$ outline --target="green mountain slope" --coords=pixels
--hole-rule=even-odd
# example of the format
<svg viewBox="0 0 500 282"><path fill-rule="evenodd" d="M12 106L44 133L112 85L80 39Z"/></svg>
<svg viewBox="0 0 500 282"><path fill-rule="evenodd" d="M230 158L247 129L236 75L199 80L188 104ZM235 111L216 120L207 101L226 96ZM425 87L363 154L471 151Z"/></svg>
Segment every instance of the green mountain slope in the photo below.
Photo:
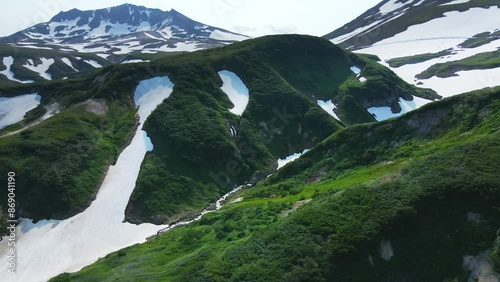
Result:
<svg viewBox="0 0 500 282"><path fill-rule="evenodd" d="M195 223L169 231L143 244L130 247L109 255L76 274L62 274L52 281L332 281L467 281L476 270L464 265L464 257L475 258L490 249L489 259L495 268L500 269L498 257L500 217L500 179L498 173L500 162L500 87L462 95L431 104L399 118L379 123L351 126L335 133L310 151L269 178L235 196L235 202Z"/></svg>
<svg viewBox="0 0 500 282"><path fill-rule="evenodd" d="M37 219L50 218L66 218L84 209L91 202L108 165L114 161L133 129L135 108L131 98L139 82L152 77L168 75L176 85L170 98L157 109L146 122L145 127L155 147L154 151L147 155L126 213L127 219L133 222L171 222L197 212L238 184L257 181L276 169L276 159L312 147L347 124L375 120L365 109L373 105L398 107L398 97L420 96L434 99L439 97L432 91L416 88L405 83L393 73L367 57L346 52L323 39L307 36L290 35L286 36L272 36L246 41L225 47L186 54L169 55L148 63L109 66L96 73L89 73L74 79L38 82L30 85L3 86L0 90L2 97L38 92L42 97L41 105L27 115L25 120L0 131L0 136L31 125L46 113L46 107L57 104L61 113L14 135L0 138L2 154L1 172L15 169L25 181L18 183L20 216ZM230 70L239 75L250 91L250 102L242 118L229 113L231 102L220 89L222 82L217 73L221 70ZM317 98L334 100L343 123L334 119L315 104ZM104 103L109 110L103 115L97 115L85 107L90 99ZM366 83L360 83L349 69L353 64L361 68L361 75L367 78ZM237 138L231 137L230 126L234 126L238 132ZM54 187L59 193L53 193L50 187ZM306 63L307 70L301 65ZM59 151L53 148L65 148Z"/></svg>

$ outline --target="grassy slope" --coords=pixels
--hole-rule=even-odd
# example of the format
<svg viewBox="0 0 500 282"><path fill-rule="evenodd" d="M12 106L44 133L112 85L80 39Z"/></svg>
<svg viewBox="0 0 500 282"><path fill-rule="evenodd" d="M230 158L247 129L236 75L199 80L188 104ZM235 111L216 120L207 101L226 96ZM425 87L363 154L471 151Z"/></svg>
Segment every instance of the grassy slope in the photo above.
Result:
<svg viewBox="0 0 500 282"><path fill-rule="evenodd" d="M172 77L177 84L169 100L155 111L145 126L155 145L155 151L147 157L127 211L127 218L132 221L170 222L200 210L236 185L244 183L274 168L276 159L310 147L342 127L314 103L291 86L267 61L269 45L279 48L294 36L269 38L238 44L224 48L166 58L155 62L159 67L171 69ZM235 116L226 109L232 107L225 94L220 90L221 82L216 72L225 68L238 74L250 90L250 102L242 118ZM231 137L229 129L231 123L238 132L238 138ZM296 37L305 42L317 40ZM301 48L291 48L295 52Z"/></svg>
<svg viewBox="0 0 500 282"><path fill-rule="evenodd" d="M64 110L90 98L103 98L111 106L108 118L101 119L73 109L54 118L51 130L47 130L44 122L21 135L3 139L4 148L31 147L26 150L5 150L3 171L15 168L27 175L26 183L20 186L26 196L24 213L36 219L47 217L64 218L85 207L92 198L99 180L124 143L133 126L133 110L130 98L139 81L156 76L169 75L176 84L173 95L150 117L145 126L155 145L155 152L148 155L127 213L129 219L165 222L200 209L236 184L265 176L258 171L271 171L277 158L311 147L343 126L321 110L309 97L306 88L314 86L314 91L326 98L339 99L340 114L352 123L374 120L364 108L374 100L379 103L405 95L412 94L436 98L434 93L409 86L391 72L367 58L341 52L339 48L322 39L306 36L276 36L250 40L223 48L165 57L146 64L114 65L78 78L61 81L42 81L31 85L3 86L0 91L4 97L37 92L43 97L41 106L29 113L25 122L3 129L0 134L21 128L26 122L35 120L45 113L44 106L57 102ZM221 82L215 71L226 69L236 72L251 89L250 105L241 119L226 110L231 106L225 94L220 91ZM66 164L44 182L44 187L35 194L37 179L45 159L51 164ZM365 86L356 82L353 74L347 75L351 63L363 67L363 75L369 79ZM73 135L63 136L67 126L66 115L78 126L70 131ZM309 72L304 72L301 67L305 55L311 60ZM239 133L238 138L231 138L229 124L236 127ZM62 156L49 148L63 146L67 149ZM52 198L48 186L59 187L60 193ZM90 180L79 182L79 176L93 172ZM328 75L324 74L324 58L336 67L328 66ZM23 164L35 160L30 168L35 172L28 172ZM33 195L45 200L47 204L40 206ZM32 50L20 50L27 56L34 54ZM81 197L70 191L85 191ZM73 154L82 149L89 154Z"/></svg>
<svg viewBox="0 0 500 282"><path fill-rule="evenodd" d="M380 123L354 126L336 133L299 159L265 181L237 196L246 197L242 202L231 204L193 224L170 231L144 244L130 247L109 255L76 274L63 274L52 281L114 281L119 280L142 281L386 281L391 278L412 281L467 281L468 274L462 267L463 255L472 255L492 247L499 224L499 168L500 88L455 97L434 103L400 118ZM381 259L378 251L380 240L391 240L395 256L388 262ZM312 202L285 218L280 217L281 212L289 209L297 200L312 198ZM481 222L475 225L467 221L467 212L481 213ZM492 257L498 265L498 249ZM368 256L372 256L373 266L369 264Z"/></svg>
<svg viewBox="0 0 500 282"><path fill-rule="evenodd" d="M373 117L364 109L374 103L385 105L391 100L397 101L400 96L416 95L435 98L435 92L416 88L405 83L392 72L369 59L348 53L322 39L306 36L270 36L238 43L224 48L166 57L160 60L152 62L150 66L161 68L172 74L176 87L171 97L153 114L145 126L156 147L155 151L147 157L140 174L137 186L127 210L127 219L133 222L171 222L200 210L236 185L255 180L272 171L277 158L283 157L313 146L342 126L306 97L338 100L340 115L350 123L372 121ZM222 83L215 72L224 69L234 71L244 82L250 90L250 101L247 109L241 118L228 113L229 102L219 88ZM357 82L349 68L354 64L359 65L368 79L366 84ZM238 138L232 138L229 133L229 124L233 125L239 133Z"/></svg>
<svg viewBox="0 0 500 282"><path fill-rule="evenodd" d="M499 39L500 35L500 31L495 31L497 32L489 33L491 32L486 32L474 35L473 37L466 40L462 43L459 46L463 48L476 48L482 46Z"/></svg>
<svg viewBox="0 0 500 282"><path fill-rule="evenodd" d="M429 53L403 57L395 58L388 60L387 62L391 67L396 68L409 64L416 64L420 63L437 58L438 58L449 55L452 53L452 49L448 49L439 52L433 53Z"/></svg>
<svg viewBox="0 0 500 282"><path fill-rule="evenodd" d="M42 96L41 106L27 113L25 120L19 123L0 130L0 135L22 128L45 114L45 106L58 102L61 112L53 117L18 134L0 138L0 146L1 156L0 169L4 182L7 171L14 171L18 176L17 186L18 216L32 218L36 220L50 218L63 219L82 211L89 205L95 194L102 178L108 167L116 158L126 143L135 124L135 110L130 101L130 90L114 98L109 97L108 91L103 91L104 85L93 81L95 77L84 79L71 79L64 82L55 81L2 89L3 94L16 95L37 92ZM101 117L87 112L79 103L91 98L105 99L108 107L107 116ZM2 194L0 198L5 204L7 194Z"/></svg>
<svg viewBox="0 0 500 282"><path fill-rule="evenodd" d="M493 52L488 52L477 54L473 56L459 60L443 63L433 65L423 72L415 76L420 79L428 79L434 76L444 78L448 77L455 76L457 72L470 70L491 69L495 68L500 67L500 51L491 51Z"/></svg>

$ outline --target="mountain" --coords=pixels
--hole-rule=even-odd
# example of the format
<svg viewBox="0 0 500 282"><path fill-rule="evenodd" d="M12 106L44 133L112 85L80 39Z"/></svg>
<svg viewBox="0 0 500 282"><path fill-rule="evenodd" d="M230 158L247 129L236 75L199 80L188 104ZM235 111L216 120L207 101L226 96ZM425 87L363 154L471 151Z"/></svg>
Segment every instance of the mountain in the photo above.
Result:
<svg viewBox="0 0 500 282"><path fill-rule="evenodd" d="M41 98L40 106L28 113L25 120L0 130L0 136L31 126L33 122L40 121L56 104L59 114L20 133L1 140L0 144L3 160L2 171L14 165L20 175L25 175L19 186L19 197L22 201L22 216L35 219L66 218L84 209L95 195L99 178L104 172L103 167L113 161L122 147L134 122L129 97L139 82L153 74L170 76L176 86L169 100L152 113L144 127L150 135L156 148L146 159L127 210L127 218L134 222L170 223L200 210L236 185L250 181L255 182L276 169L276 160L311 147L346 124L375 121L375 117L369 112L370 107L380 107L402 111L399 103L439 98L434 92L408 85L390 71L368 58L346 52L325 40L306 36L269 36L237 43L226 47L170 56L142 64L109 66L99 72L65 80L16 86L1 90L2 95L14 96L36 92ZM221 79L217 73L226 70L236 73L248 87L251 99L244 113L239 117L228 111L234 104L221 90ZM81 103L102 99L106 101L109 115L89 118L81 110ZM30 171L38 171L49 162L58 167L69 161L59 172L43 176ZM234 176L223 173L228 162L233 162L241 169ZM73 120L74 127L71 131L78 142L69 142L70 134L66 132L68 120ZM68 155L49 153L53 146L64 148ZM94 170L93 175L83 182L79 179L88 173L83 167ZM353 64L359 66L364 82L351 69ZM70 152L84 149L88 152L84 157ZM323 101L330 101L332 108L321 106ZM56 197L48 192L55 189L60 191ZM18 146L25 149L18 151L7 149ZM168 201L172 197L177 197L176 203ZM58 135L65 136L65 141L58 139ZM50 146L38 146L39 141ZM100 151L100 159L93 156ZM67 184L75 189L66 190ZM8 160L19 160L15 164ZM208 185L215 181L215 187ZM54 177L60 174L67 177ZM24 165L30 159L30 165Z"/></svg>
<svg viewBox="0 0 500 282"><path fill-rule="evenodd" d="M224 209L205 216L199 221L170 231L150 239L147 243L127 248L111 254L79 272L62 274L50 281L110 281L135 277L150 281L396 281L482 281L498 281L500 266L499 208L500 198L498 169L499 165L500 87L469 93L430 104L397 119L349 127L336 132L298 159L250 189L246 189L231 197Z"/></svg>
<svg viewBox="0 0 500 282"><path fill-rule="evenodd" d="M497 20L500 16L500 4L494 0L413 0L384 0L354 20L324 37L341 46L358 52L376 55L381 59L383 64L389 67L407 82L436 90L440 96L450 96L477 89L500 85L500 62L498 58L498 50L500 46L500 28Z"/></svg>
<svg viewBox="0 0 500 282"><path fill-rule="evenodd" d="M20 47L41 48L49 48L55 50L70 51L77 51L87 53L97 53L104 57L114 54L118 55L136 52L141 53L172 52L192 51L205 48L225 45L233 42L248 39L248 37L197 22L172 9L166 12L158 9L150 9L145 7L128 4L118 6L100 10L82 11L75 9L57 14L49 22L39 24L1 39L0 42L7 43Z"/></svg>
<svg viewBox="0 0 500 282"><path fill-rule="evenodd" d="M200 23L189 18L174 10L165 12L158 9L150 9L145 7L126 4L120 6L97 10L83 11L75 9L57 14L48 22L39 24L0 39L0 83L7 84L23 83L69 77L84 72L107 66L113 63L131 63L148 61L165 52L185 52L221 46L248 39L249 37Z"/></svg>
<svg viewBox="0 0 500 282"><path fill-rule="evenodd" d="M138 243L168 225L197 218L204 209L213 210L218 207L212 203L239 185L254 185L276 171L279 160L313 147L332 134L351 124L377 121L370 111L372 107L403 113L403 105L440 98L432 90L417 88L406 83L385 67L379 65L369 56L357 55L344 50L321 38L295 35L264 37L235 43L225 47L164 56L149 62L134 64L115 64L71 78L0 87L0 173L5 176L10 171L16 171L17 217L21 217L24 233L18 238L23 247L18 256L49 262L59 261L48 268L43 262L19 271L19 281L26 281L34 272L43 280L65 271L74 271L113 251ZM81 248L87 250L75 259L61 259L61 252L68 257ZM105 230L105 237L94 231L97 227ZM3 206L1 217L5 219L7 209ZM2 194L0 200L7 203L7 194ZM63 240L75 236L80 240ZM29 240L34 237L47 239Z"/></svg>

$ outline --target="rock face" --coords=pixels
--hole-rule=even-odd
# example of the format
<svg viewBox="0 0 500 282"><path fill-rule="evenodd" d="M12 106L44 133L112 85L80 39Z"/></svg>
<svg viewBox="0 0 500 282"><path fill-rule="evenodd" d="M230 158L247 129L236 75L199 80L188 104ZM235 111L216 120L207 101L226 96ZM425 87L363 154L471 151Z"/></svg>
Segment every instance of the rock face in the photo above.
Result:
<svg viewBox="0 0 500 282"><path fill-rule="evenodd" d="M191 51L216 46L220 46L249 38L248 37L215 27L209 26L193 20L174 10L165 11L127 4L105 9L82 11L75 9L57 14L49 22L36 25L7 37L0 39L0 43L8 43L19 46L42 47L46 48L71 50L83 52L121 55L135 52L150 53L162 51Z"/></svg>

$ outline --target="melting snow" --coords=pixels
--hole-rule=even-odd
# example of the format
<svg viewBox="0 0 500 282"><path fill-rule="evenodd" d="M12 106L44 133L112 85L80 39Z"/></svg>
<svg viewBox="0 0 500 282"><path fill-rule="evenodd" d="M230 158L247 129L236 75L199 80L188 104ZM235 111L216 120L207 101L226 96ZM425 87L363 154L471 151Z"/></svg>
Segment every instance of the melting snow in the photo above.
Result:
<svg viewBox="0 0 500 282"><path fill-rule="evenodd" d="M404 114L419 108L426 104L427 104L433 101L414 96L412 101L407 101L401 98L399 99L399 103L402 109L400 113L392 113L391 108L389 107L374 107L366 109L372 114L373 114L377 121L381 121L400 116Z"/></svg>
<svg viewBox="0 0 500 282"><path fill-rule="evenodd" d="M72 65L71 61L67 58L61 58L62 61L71 68L75 71L78 72L78 70Z"/></svg>
<svg viewBox="0 0 500 282"><path fill-rule="evenodd" d="M35 66L34 64L27 64L23 65L24 67L33 71L37 73L43 78L47 80L51 80L52 79L51 75L47 72L51 65L55 62L54 59L47 59L43 57L39 59L43 62L42 63Z"/></svg>
<svg viewBox="0 0 500 282"><path fill-rule="evenodd" d="M389 13L402 7L406 4L404 3L395 3L399 0L389 0L388 2L379 8L380 13L383 15Z"/></svg>
<svg viewBox="0 0 500 282"><path fill-rule="evenodd" d="M454 0L456 1L452 1L448 3L442 4L439 6L453 5L467 3L471 1L469 0Z"/></svg>
<svg viewBox="0 0 500 282"><path fill-rule="evenodd" d="M339 117L338 117L334 111L334 110L336 107L332 100L327 101L317 100L317 104L329 114L336 119L340 121Z"/></svg>
<svg viewBox="0 0 500 282"><path fill-rule="evenodd" d="M225 70L218 72L218 73L223 82L221 89L229 98L234 105L234 107L229 111L237 115L242 115L248 104L249 100L249 92L248 88L244 84L243 82L235 73Z"/></svg>
<svg viewBox="0 0 500 282"><path fill-rule="evenodd" d="M278 159L278 170L285 166L287 164L294 161L300 157L302 155L308 152L309 150L310 149L305 149L304 151L300 153L296 153L289 156L283 159Z"/></svg>
<svg viewBox="0 0 500 282"><path fill-rule="evenodd" d="M361 73L361 69L359 67L353 66L350 68L351 71L357 75L359 75Z"/></svg>
<svg viewBox="0 0 500 282"><path fill-rule="evenodd" d="M69 219L61 221L52 220L39 222L35 224L30 220L23 219L18 230L17 244L22 247L17 248L18 257L17 274L11 277L11 281L45 281L59 273L77 271L110 253L134 244L145 242L147 237L152 235L165 226L157 226L150 224L135 225L123 222L125 210L131 194L134 189L141 165L147 151L153 148L150 140L142 129L144 121L159 104L171 94L174 84L166 77L159 77L140 82L136 90L134 99L139 108L138 112L140 124L131 143L120 155L115 165L110 167L95 199L85 211ZM7 239L0 242L0 265L7 265Z"/></svg>
<svg viewBox="0 0 500 282"><path fill-rule="evenodd" d="M480 8L473 8L463 12L455 11L445 13L443 17L434 19L418 25L410 26L407 30L392 37L378 42L371 47L357 51L361 53L369 53L378 55L381 59L385 60L392 58L407 56L411 56L416 54L433 53L455 47L464 41L464 40L482 32L493 31L498 28L497 18L500 18L500 8L494 7L488 9ZM480 17L481 21L476 20Z"/></svg>
<svg viewBox="0 0 500 282"><path fill-rule="evenodd" d="M130 60L126 60L121 63L122 64L138 63L146 62L150 62L150 60L133 59L132 59Z"/></svg>
<svg viewBox="0 0 500 282"><path fill-rule="evenodd" d="M84 60L84 62L90 65L95 68L102 68L102 64L101 66L97 61L91 60Z"/></svg>
<svg viewBox="0 0 500 282"><path fill-rule="evenodd" d="M383 40L368 48L362 49L355 52L374 54L378 56L384 61L397 57L410 56L417 54L433 53L452 48L455 50L452 55L434 59L415 64L410 64L397 68L391 68L395 73L406 81L421 87L432 88L440 95L446 97L459 94L473 90L500 85L500 69L462 71L457 73L457 76L446 78L433 77L426 80L416 80L415 76L435 64L463 59L481 53L494 51L500 48L500 40L496 40L485 45L476 48L462 49L457 46L467 39L479 33L498 29L497 20L500 16L500 9L495 6L488 9L482 8L473 8L462 12L456 11L444 13L445 17L434 19L425 23L409 27L407 31L398 34L391 38ZM483 21L476 21L480 17ZM386 62L381 63L388 66Z"/></svg>
<svg viewBox="0 0 500 282"><path fill-rule="evenodd" d="M7 57L5 57L4 56L3 61L4 66L5 64L6 70L0 71L0 74L2 74L8 78L9 80L22 83L31 83L35 82L31 80L26 81L22 81L14 78L14 74L15 75L11 70L11 67L14 61L13 57L11 56Z"/></svg>
<svg viewBox="0 0 500 282"><path fill-rule="evenodd" d="M18 96L10 98L0 98L0 129L1 129L9 125L22 121L26 113L35 108L40 104L41 97L36 93L33 94L30 94Z"/></svg>
<svg viewBox="0 0 500 282"><path fill-rule="evenodd" d="M415 7L420 5L424 3L426 0L420 0L419 2L413 5Z"/></svg>

